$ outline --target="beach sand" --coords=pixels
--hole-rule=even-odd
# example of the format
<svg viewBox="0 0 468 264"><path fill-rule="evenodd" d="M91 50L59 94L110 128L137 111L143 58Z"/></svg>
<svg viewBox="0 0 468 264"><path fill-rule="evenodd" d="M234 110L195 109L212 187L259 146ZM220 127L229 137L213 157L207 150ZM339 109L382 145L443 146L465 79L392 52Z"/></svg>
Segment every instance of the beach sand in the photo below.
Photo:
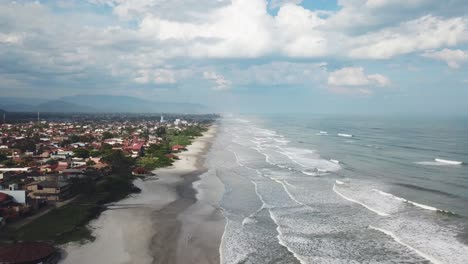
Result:
<svg viewBox="0 0 468 264"><path fill-rule="evenodd" d="M156 170L156 176L148 177L144 180L138 179L133 183L143 191L115 204L109 205L109 209L102 213L99 218L89 223L96 240L85 244L69 243L63 247L65 254L61 263L207 263L219 263L219 247L224 229L224 219L218 205L224 191L222 183L204 166L206 155L216 134L216 127L212 126L202 137L197 138L193 144L188 146L188 150L179 154L180 159L175 162L173 166Z"/></svg>

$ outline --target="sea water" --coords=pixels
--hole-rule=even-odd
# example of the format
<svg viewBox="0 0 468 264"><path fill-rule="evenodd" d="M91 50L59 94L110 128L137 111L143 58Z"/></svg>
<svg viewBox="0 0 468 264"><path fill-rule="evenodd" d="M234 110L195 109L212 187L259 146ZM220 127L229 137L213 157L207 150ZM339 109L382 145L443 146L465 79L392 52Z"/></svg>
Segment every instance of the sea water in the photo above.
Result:
<svg viewBox="0 0 468 264"><path fill-rule="evenodd" d="M456 165L437 161L434 159L468 162L468 119L439 119L308 116L225 116L219 122L219 133L207 160L208 168L223 182L225 190L220 206L227 221L220 249L221 263L468 263L468 248L466 230L468 215L468 166L464 164Z"/></svg>

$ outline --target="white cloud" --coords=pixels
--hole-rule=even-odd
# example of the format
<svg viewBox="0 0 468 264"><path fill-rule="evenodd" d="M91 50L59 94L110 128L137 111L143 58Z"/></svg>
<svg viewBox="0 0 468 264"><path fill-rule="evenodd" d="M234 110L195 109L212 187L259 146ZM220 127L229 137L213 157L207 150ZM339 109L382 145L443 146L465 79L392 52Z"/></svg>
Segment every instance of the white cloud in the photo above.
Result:
<svg viewBox="0 0 468 264"><path fill-rule="evenodd" d="M441 1L437 0L339 0L340 9L324 14L323 10L311 10L296 4L301 0L170 0L87 0L93 3L110 7L116 16L112 16L104 12L88 12L89 4L83 8L71 8L63 12L54 12L55 5L49 1L0 1L0 58L3 72L14 73L27 84L32 76L37 75L40 79L61 82L55 86L68 87L66 79L74 80L73 85L90 86L91 81L117 83L130 86L156 87L160 85L178 83L182 80L203 78L213 82L216 90L225 90L235 86L255 84L266 85L302 85L335 83L334 87L353 87L365 94L367 87L389 85L389 79L379 74L367 74L359 68L350 68L355 77L348 76L344 79L335 79L322 67L317 66L317 61L333 60L334 65L340 65L343 59L387 59L413 53L447 62L451 68L460 67L465 61L466 51L459 50L468 43L468 19L462 10L468 6L466 0ZM217 74L217 66L234 64L232 72L222 67L223 75ZM236 63L245 58L254 66L236 67ZM74 1L75 6L82 7L83 1ZM268 12L270 8L278 8L277 12ZM357 85L345 85L346 80ZM261 64L253 59L262 58ZM75 81L78 77L82 78L81 82ZM114 86L107 83L101 86ZM288 60L297 62L278 62Z"/></svg>
<svg viewBox="0 0 468 264"><path fill-rule="evenodd" d="M269 8L274 9L278 8L286 4L299 4L303 2L303 0L271 0L269 3Z"/></svg>
<svg viewBox="0 0 468 264"><path fill-rule="evenodd" d="M331 91L340 93L351 92L355 92L363 94L369 94L372 92L367 88L374 86L379 86L381 87L390 85L390 81L387 77L380 74L374 74L366 75L362 67L347 67L331 72L328 77L328 84Z"/></svg>
<svg viewBox="0 0 468 264"><path fill-rule="evenodd" d="M468 62L468 51L458 50L444 49L440 51L432 51L424 53L422 56L446 62L449 67L455 69L461 68L460 67L462 63Z"/></svg>
<svg viewBox="0 0 468 264"><path fill-rule="evenodd" d="M14 34L5 34L0 32L0 44L17 44L21 43L22 39L21 36Z"/></svg>
<svg viewBox="0 0 468 264"><path fill-rule="evenodd" d="M231 88L232 82L228 80L223 76L212 71L207 71L203 72L203 77L204 79L212 81L214 84L215 85L211 88L214 90L219 91L229 90Z"/></svg>
<svg viewBox="0 0 468 264"><path fill-rule="evenodd" d="M429 15L404 23L397 27L389 28L363 35L350 40L353 47L350 51L350 56L355 58L388 59L395 56L404 54L447 46L454 46L468 41L468 18L459 18L443 19Z"/></svg>

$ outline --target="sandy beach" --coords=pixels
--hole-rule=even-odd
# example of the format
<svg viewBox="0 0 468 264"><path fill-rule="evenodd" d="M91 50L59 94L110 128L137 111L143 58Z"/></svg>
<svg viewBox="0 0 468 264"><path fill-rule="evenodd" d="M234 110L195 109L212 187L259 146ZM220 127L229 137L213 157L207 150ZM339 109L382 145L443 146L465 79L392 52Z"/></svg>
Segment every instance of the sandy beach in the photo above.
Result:
<svg viewBox="0 0 468 264"><path fill-rule="evenodd" d="M63 247L65 254L61 263L68 263L72 264L81 263L219 263L219 247L224 228L224 219L218 205L224 191L222 183L204 166L206 156L216 135L216 127L212 126L203 136L196 139L192 145L188 146L188 150L179 154L179 159L171 167L155 170L156 176L148 177L144 180L138 179L133 183L143 191L117 203L109 205L109 209L102 213L99 218L90 223L95 240L86 244L70 243Z"/></svg>

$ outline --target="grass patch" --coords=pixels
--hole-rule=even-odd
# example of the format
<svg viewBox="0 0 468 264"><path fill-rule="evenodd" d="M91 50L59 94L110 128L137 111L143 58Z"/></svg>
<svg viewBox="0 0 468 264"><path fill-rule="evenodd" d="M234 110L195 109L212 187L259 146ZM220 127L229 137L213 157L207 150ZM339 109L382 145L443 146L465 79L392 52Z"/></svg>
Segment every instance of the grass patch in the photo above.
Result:
<svg viewBox="0 0 468 264"><path fill-rule="evenodd" d="M125 198L130 194L140 191L132 183L133 178L128 176L109 176L103 183L96 186L96 192L92 194L82 195L68 204L52 210L48 213L36 219L30 223L16 230L6 229L7 235L11 240L32 241L40 240L45 241L52 241L56 244L64 244L72 241L83 242L94 240L92 233L87 226L90 220L97 218L104 209L104 204L117 201Z"/></svg>

